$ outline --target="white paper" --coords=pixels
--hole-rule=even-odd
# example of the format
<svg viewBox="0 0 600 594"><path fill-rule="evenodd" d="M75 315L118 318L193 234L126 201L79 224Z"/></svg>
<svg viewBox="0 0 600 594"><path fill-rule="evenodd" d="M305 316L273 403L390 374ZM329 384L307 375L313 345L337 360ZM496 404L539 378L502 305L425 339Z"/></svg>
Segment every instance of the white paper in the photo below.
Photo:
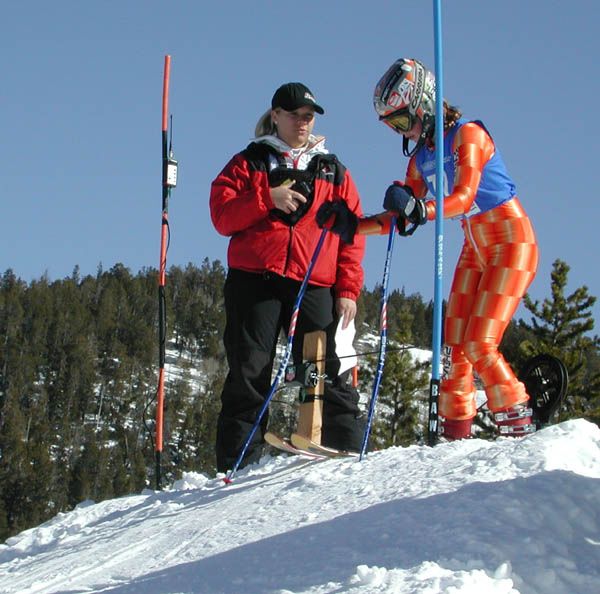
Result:
<svg viewBox="0 0 600 594"><path fill-rule="evenodd" d="M352 368L357 366L358 362L355 348L354 350L353 341L356 333L354 321L353 319L344 330L342 326L343 317L340 317L336 331L335 337L336 353L337 357L340 358L340 366L339 375Z"/></svg>

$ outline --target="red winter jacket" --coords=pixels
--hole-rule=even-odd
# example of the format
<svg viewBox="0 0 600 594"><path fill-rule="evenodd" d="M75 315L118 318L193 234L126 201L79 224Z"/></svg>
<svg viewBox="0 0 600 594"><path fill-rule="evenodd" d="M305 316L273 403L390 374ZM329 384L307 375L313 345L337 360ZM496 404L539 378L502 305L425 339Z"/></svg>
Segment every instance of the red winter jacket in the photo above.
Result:
<svg viewBox="0 0 600 594"><path fill-rule="evenodd" d="M234 156L212 183L210 197L210 208L213 224L220 234L231 237L228 250L228 267L258 273L268 271L300 281L304 278L310 260L321 232L315 220L316 211L324 202L342 198L357 216L362 216L360 200L356 187L348 171L333 155L327 155L328 161L335 160L335 176L327 166L317 171L314 181L314 198L307 213L292 225L273 214L275 207L270 197L269 172L274 165L264 158L264 147L257 152L254 142L244 151ZM362 288L364 275L361 263L364 254L365 238L357 235L350 246L330 232L326 237L309 282L319 286L335 286L336 297L344 297L356 300ZM327 154L323 147L323 139L312 138L318 141L301 156L305 163L314 156ZM279 151L278 159L292 165L291 155Z"/></svg>

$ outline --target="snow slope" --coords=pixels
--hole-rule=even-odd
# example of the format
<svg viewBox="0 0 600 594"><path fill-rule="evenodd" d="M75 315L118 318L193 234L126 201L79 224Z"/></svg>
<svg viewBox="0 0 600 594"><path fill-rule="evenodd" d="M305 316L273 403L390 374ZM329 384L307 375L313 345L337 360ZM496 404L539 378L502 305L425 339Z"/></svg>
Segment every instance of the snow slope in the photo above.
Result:
<svg viewBox="0 0 600 594"><path fill-rule="evenodd" d="M583 420L565 422L522 439L471 440L426 447L395 448L370 454L362 460L305 461L299 458L266 456L259 465L238 472L232 485L192 473L162 493L152 491L95 504L88 502L38 527L19 534L0 546L0 593L112 593L293 594L440 593L501 594L516 593L570 594L600 592L600 428Z"/></svg>

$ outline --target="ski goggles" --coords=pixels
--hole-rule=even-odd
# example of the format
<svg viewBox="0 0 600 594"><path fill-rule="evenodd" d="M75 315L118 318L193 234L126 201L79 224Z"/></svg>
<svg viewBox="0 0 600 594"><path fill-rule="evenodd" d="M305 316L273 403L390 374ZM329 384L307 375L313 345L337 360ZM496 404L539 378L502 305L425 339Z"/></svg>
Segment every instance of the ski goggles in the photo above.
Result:
<svg viewBox="0 0 600 594"><path fill-rule="evenodd" d="M384 116L380 116L380 121L382 121L393 129L401 133L409 132L414 125L415 117L410 113L408 108L402 108Z"/></svg>

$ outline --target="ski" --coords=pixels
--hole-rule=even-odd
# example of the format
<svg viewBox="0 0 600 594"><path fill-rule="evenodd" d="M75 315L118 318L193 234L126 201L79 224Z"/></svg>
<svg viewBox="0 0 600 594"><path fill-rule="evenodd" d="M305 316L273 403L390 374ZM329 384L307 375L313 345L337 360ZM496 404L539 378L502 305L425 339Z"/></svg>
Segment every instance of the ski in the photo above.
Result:
<svg viewBox="0 0 600 594"><path fill-rule="evenodd" d="M314 331L304 335L303 345L303 362L315 361L315 372L309 385L301 389L296 432L305 436L315 442L320 443L321 439L323 408L323 399L325 387L325 381L326 331Z"/></svg>
<svg viewBox="0 0 600 594"><path fill-rule="evenodd" d="M293 433L290 439L292 446L304 452L324 457L333 458L358 457L360 453L339 450L318 444L303 436L296 433Z"/></svg>
<svg viewBox="0 0 600 594"><path fill-rule="evenodd" d="M289 438L282 437L272 432L267 432L264 436L266 443L275 448L283 452L293 455L297 455L314 460L319 460L326 459L326 456L314 453L295 447Z"/></svg>

